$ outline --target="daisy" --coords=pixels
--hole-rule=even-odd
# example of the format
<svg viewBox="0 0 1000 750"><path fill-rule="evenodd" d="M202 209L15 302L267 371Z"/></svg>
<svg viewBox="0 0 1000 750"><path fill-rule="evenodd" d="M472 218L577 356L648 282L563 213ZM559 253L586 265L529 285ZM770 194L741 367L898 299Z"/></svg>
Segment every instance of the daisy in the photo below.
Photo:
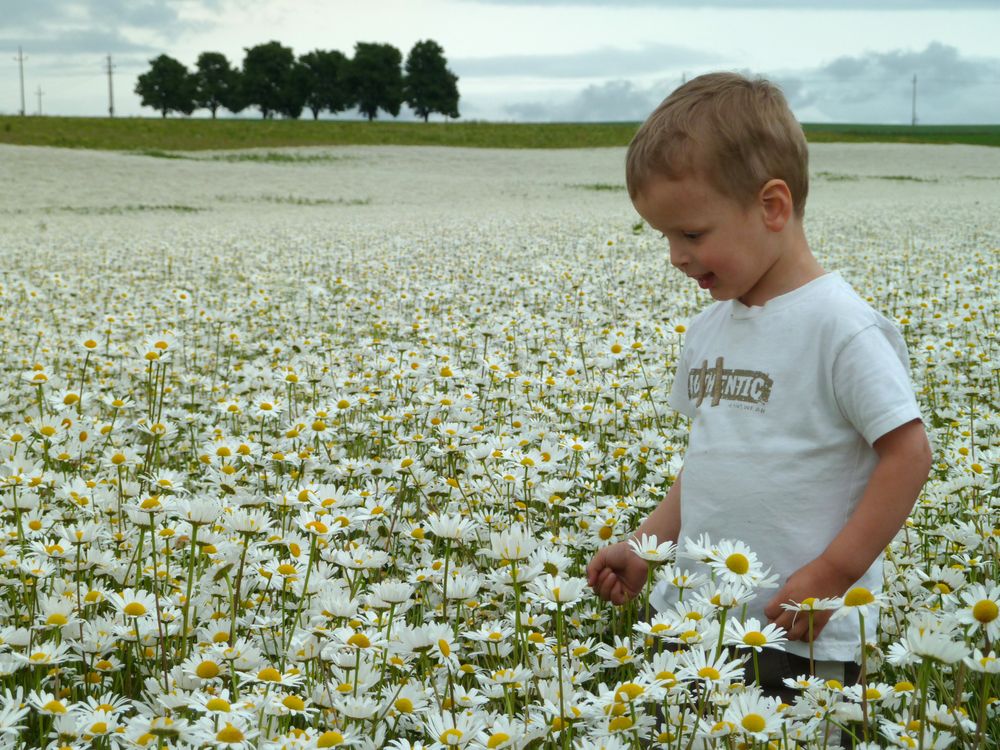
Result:
<svg viewBox="0 0 1000 750"><path fill-rule="evenodd" d="M56 716L69 713L75 704L65 702L59 699L52 693L44 691L33 690L26 696L26 702L40 713L49 716Z"/></svg>
<svg viewBox="0 0 1000 750"><path fill-rule="evenodd" d="M832 614L831 620L835 620L843 617L855 615L862 617L870 616L879 610L886 603L886 596L882 593L874 594L866 588L856 587L849 590L842 599L841 607Z"/></svg>
<svg viewBox="0 0 1000 750"><path fill-rule="evenodd" d="M308 698L304 699L295 693L285 693L277 692L269 695L269 699L263 708L266 715L301 717L307 720L317 714L318 709L310 707Z"/></svg>
<svg viewBox="0 0 1000 750"><path fill-rule="evenodd" d="M255 728L255 722L251 719L236 715L232 715L226 719L218 722L212 716L204 716L193 726L193 736L197 745L230 750L252 750L256 745L256 740L259 730Z"/></svg>
<svg viewBox="0 0 1000 750"><path fill-rule="evenodd" d="M782 725L782 718L777 709L780 701L776 698L767 698L755 689L736 695L723 713L723 721L727 721L735 727L735 732L746 737L752 742L766 742L771 738L781 733Z"/></svg>
<svg viewBox="0 0 1000 750"><path fill-rule="evenodd" d="M456 515L440 514L432 514L426 518L426 528L439 539L448 539L454 541L465 541L471 538L475 528L473 520Z"/></svg>
<svg viewBox="0 0 1000 750"><path fill-rule="evenodd" d="M151 618L155 616L156 604L156 596L149 592L124 587L121 592L108 592L107 599L122 616L131 620L144 617Z"/></svg>
<svg viewBox="0 0 1000 750"><path fill-rule="evenodd" d="M553 610L558 608L571 606L579 600L587 586L587 579L580 577L565 578L546 574L531 581L528 585L529 590L537 596L539 600L543 601L548 609Z"/></svg>
<svg viewBox="0 0 1000 750"><path fill-rule="evenodd" d="M739 659L731 660L725 652L712 659L710 650L697 646L681 654L678 661L679 669L677 674L679 679L683 680L704 682L706 687L725 686L734 681L742 680L744 670L743 661Z"/></svg>
<svg viewBox="0 0 1000 750"><path fill-rule="evenodd" d="M917 618L907 629L905 639L909 653L920 659L926 659L948 664L952 664L965 658L969 655L969 650L964 641L953 640L955 629L945 622L928 617Z"/></svg>
<svg viewBox="0 0 1000 750"><path fill-rule="evenodd" d="M734 646L738 649L752 649L758 653L765 648L784 650L783 644L787 641L784 629L771 623L762 628L759 621L755 618L748 618L744 623L734 619L728 620L725 625L724 644Z"/></svg>
<svg viewBox="0 0 1000 750"><path fill-rule="evenodd" d="M499 561L513 561L527 560L538 547L538 542L528 529L522 526L513 526L507 530L490 534L490 546L487 554L491 559Z"/></svg>
<svg viewBox="0 0 1000 750"><path fill-rule="evenodd" d="M483 729L477 739L477 746L492 750L520 749L545 736L550 728L533 718L529 719L519 717L513 718L498 714L490 714L487 718L487 728Z"/></svg>
<svg viewBox="0 0 1000 750"><path fill-rule="evenodd" d="M241 681L247 681L275 687L296 688L305 680L304 676L298 670L293 669L282 672L275 668L270 666L266 666L254 673L239 672Z"/></svg>
<svg viewBox="0 0 1000 750"><path fill-rule="evenodd" d="M28 714L31 709L28 705L24 703L21 688L17 688L17 693L13 694L5 690L6 695L0 695L0 736L17 738L25 726L21 722Z"/></svg>
<svg viewBox="0 0 1000 750"><path fill-rule="evenodd" d="M672 692L680 688L680 683L676 674L680 668L678 652L662 651L651 656L641 668L639 674L647 683L664 691Z"/></svg>
<svg viewBox="0 0 1000 750"><path fill-rule="evenodd" d="M639 538L629 538L628 543L636 555L649 563L661 563L665 562L674 556L676 551L676 544L669 540L660 543L655 535L642 534Z"/></svg>
<svg viewBox="0 0 1000 750"><path fill-rule="evenodd" d="M755 554L748 546L741 542L724 539L710 549L707 559L702 558L716 575L720 576L723 582L753 586L758 586L770 576L770 569L765 569ZM699 553L705 551L695 547Z"/></svg>
<svg viewBox="0 0 1000 750"><path fill-rule="evenodd" d="M634 649L631 640L614 636L612 644L600 643L595 650L596 655L601 658L605 667L618 667L634 663L641 657L641 649Z"/></svg>
<svg viewBox="0 0 1000 750"><path fill-rule="evenodd" d="M638 622L633 625L633 630L638 633L644 636L650 636L667 639L679 633L676 620L670 612L662 613L658 612L647 621Z"/></svg>
<svg viewBox="0 0 1000 750"><path fill-rule="evenodd" d="M98 742L105 737L114 745L120 745L124 739L119 731L120 727L120 718L114 713L98 709L78 712L78 730L83 739L91 743Z"/></svg>
<svg viewBox="0 0 1000 750"><path fill-rule="evenodd" d="M988 588L982 584L977 583L971 585L959 594L962 605L956 611L959 622L968 626L967 633L970 637L979 629L992 642L1000 638L1000 585L994 583Z"/></svg>
<svg viewBox="0 0 1000 750"><path fill-rule="evenodd" d="M655 579L654 586L664 581L673 588L678 590L682 600L686 591L696 589L703 585L708 579L706 574L677 567L673 564L667 563L657 569L654 575Z"/></svg>
<svg viewBox="0 0 1000 750"><path fill-rule="evenodd" d="M54 665L66 662L74 658L74 655L70 653L70 645L64 642L59 644L48 642L34 645L31 654L25 655L16 652L12 654L15 658L22 660L26 663L34 666L47 665Z"/></svg>

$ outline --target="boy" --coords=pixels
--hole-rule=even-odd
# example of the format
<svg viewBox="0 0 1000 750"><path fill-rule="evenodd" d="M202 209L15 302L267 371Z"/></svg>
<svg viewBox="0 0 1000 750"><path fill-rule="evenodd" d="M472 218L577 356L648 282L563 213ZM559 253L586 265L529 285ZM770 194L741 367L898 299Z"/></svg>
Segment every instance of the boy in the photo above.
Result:
<svg viewBox="0 0 1000 750"><path fill-rule="evenodd" d="M640 216L669 241L670 261L717 301L691 321L668 403L692 420L684 467L664 499L635 532L675 541L707 534L713 542L726 538L743 540L779 578L777 595L757 597L746 614L788 630L787 655L764 649L760 686L791 703L781 679L809 672L808 619L781 608L780 604L841 595L856 585L876 592L882 585L882 551L904 523L931 467L931 452L909 379L905 344L891 323L861 300L838 274L824 272L808 246L802 223L808 186L807 149L803 133L779 89L768 82L720 72L695 78L671 94L642 125L628 149L626 175L629 194ZM817 676L855 682L860 639L857 617L829 621L830 611L814 616L813 642ZM624 541L599 550L588 567L588 582L600 597L619 605L642 591L648 569ZM666 610L677 597L663 582L655 590L651 601L658 610ZM869 642L874 641L876 617L865 618Z"/></svg>

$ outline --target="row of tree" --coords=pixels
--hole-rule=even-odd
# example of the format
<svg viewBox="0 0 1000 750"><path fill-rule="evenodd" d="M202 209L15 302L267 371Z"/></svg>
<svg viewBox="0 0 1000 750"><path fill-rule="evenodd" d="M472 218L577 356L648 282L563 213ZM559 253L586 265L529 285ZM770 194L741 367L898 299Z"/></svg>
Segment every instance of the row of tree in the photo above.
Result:
<svg viewBox="0 0 1000 750"><path fill-rule="evenodd" d="M459 116L457 78L448 68L442 47L432 40L417 42L408 54L404 67L401 52L390 44L356 43L353 59L336 50L318 50L296 57L291 49L275 41L247 48L241 68L234 67L222 52L205 52L200 55L193 72L171 56L162 55L150 61L151 69L139 76L135 89L143 105L156 109L165 117L172 111L188 115L196 109L209 109L214 120L220 107L237 114L248 107L258 107L264 119L278 115L297 119L307 107L316 120L322 112L338 113L355 107L371 121L381 110L397 117L404 102L426 122L432 112L455 118Z"/></svg>

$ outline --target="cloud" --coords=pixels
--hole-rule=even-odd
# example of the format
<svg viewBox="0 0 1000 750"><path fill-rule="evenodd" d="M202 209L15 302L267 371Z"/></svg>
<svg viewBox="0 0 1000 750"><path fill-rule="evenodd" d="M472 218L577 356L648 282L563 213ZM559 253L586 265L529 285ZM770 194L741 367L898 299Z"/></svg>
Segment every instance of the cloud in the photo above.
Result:
<svg viewBox="0 0 1000 750"><path fill-rule="evenodd" d="M563 54L515 55L456 59L451 64L452 69L461 77L531 76L552 78L601 77L622 77L660 72L669 69L726 62L726 58L720 54L673 45L661 44L649 44L637 49L624 49L609 47Z"/></svg>
<svg viewBox="0 0 1000 750"><path fill-rule="evenodd" d="M910 122L913 96L913 76L917 78L917 115L920 122L953 124L995 122L1000 119L1000 59L964 57L954 47L934 42L921 51L895 50L840 57L813 70L773 75L773 79L783 87L791 105L799 113L800 118L830 121L904 123ZM803 118L802 111L809 113L809 118Z"/></svg>
<svg viewBox="0 0 1000 750"><path fill-rule="evenodd" d="M1000 59L963 57L956 48L933 42L923 51L896 50L871 52L858 56L837 58L814 69L770 73L766 76L781 86L799 120L810 122L910 123L912 109L913 75L917 75L917 113L919 122L942 124L976 124L1000 121ZM648 86L622 77L608 82L589 85L569 94L553 91L507 105L498 115L525 121L642 121L680 81L673 77ZM751 76L757 71L740 71Z"/></svg>
<svg viewBox="0 0 1000 750"><path fill-rule="evenodd" d="M154 55L159 53L159 48L130 40L120 32L91 29L73 29L58 34L34 37L5 33L0 36L0 46L7 47L22 46L27 56L62 57L89 54L117 53L126 54Z"/></svg>
<svg viewBox="0 0 1000 750"><path fill-rule="evenodd" d="M720 0L464 0L465 2L492 5L523 6L552 6L607 7L611 8L632 7L709 9L713 8L726 9L759 10L771 9L841 11L855 12L859 10L885 11L944 10L998 10L997 0L950 0L944 8L940 0Z"/></svg>
<svg viewBox="0 0 1000 750"><path fill-rule="evenodd" d="M505 107L505 114L514 119L524 121L593 122L642 121L651 111L678 83L656 85L647 87L639 86L627 80L616 80L604 83L588 85L573 96L561 101L546 100L515 103Z"/></svg>
<svg viewBox="0 0 1000 750"><path fill-rule="evenodd" d="M153 40L170 41L195 28L196 24L184 15L185 5L174 0L30 0L0 0L0 12L5 20L0 35L0 46L10 48L22 46L29 54L61 56L110 53L148 55L162 49L146 42ZM200 0L197 8L202 14L218 12L222 7L224 0ZM202 17L196 28L204 28L205 22Z"/></svg>

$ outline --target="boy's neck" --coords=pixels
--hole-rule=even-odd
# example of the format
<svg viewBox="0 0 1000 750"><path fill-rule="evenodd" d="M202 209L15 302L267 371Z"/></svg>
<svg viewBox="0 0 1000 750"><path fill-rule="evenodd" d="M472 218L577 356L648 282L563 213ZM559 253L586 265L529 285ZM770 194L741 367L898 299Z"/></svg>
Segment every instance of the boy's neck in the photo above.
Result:
<svg viewBox="0 0 1000 750"><path fill-rule="evenodd" d="M778 256L768 275L768 282L764 287L755 289L749 299L741 297L740 302L747 306L763 306L770 300L799 288L818 278L826 273L810 249L801 221L796 220L789 224L776 240L779 244Z"/></svg>

